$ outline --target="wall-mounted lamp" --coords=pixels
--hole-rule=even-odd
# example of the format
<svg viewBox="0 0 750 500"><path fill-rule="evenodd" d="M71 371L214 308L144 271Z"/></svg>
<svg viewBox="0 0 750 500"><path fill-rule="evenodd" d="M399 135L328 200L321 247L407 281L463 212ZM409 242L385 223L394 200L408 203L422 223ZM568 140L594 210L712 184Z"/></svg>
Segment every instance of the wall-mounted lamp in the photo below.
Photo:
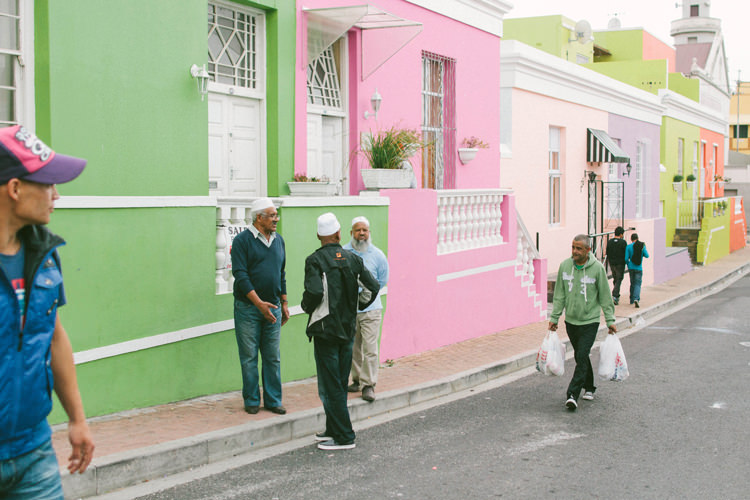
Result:
<svg viewBox="0 0 750 500"><path fill-rule="evenodd" d="M205 64L201 67L195 64L193 64L190 69L190 73L192 77L196 79L198 90L201 96L202 102L208 90L207 87L208 81L210 80L210 76L206 69Z"/></svg>
<svg viewBox="0 0 750 500"><path fill-rule="evenodd" d="M596 172L592 171L588 171L588 176L589 182L595 182L596 180L597 175Z"/></svg>
<svg viewBox="0 0 750 500"><path fill-rule="evenodd" d="M630 176L630 174L632 167L630 163L627 163L625 169L624 175Z"/></svg>
<svg viewBox="0 0 750 500"><path fill-rule="evenodd" d="M382 96L378 92L376 88L370 100L373 112L365 111L364 118L367 119L371 116L373 116L377 119L378 112L381 106L382 100Z"/></svg>

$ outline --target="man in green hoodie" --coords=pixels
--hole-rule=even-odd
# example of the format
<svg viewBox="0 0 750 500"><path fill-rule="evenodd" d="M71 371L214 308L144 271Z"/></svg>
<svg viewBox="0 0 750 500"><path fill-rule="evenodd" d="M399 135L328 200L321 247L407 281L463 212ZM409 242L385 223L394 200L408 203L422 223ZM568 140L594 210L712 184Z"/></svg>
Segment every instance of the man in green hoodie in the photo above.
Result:
<svg viewBox="0 0 750 500"><path fill-rule="evenodd" d="M589 356L591 348L596 338L600 320L600 309L604 314L610 335L616 332L613 300L610 292L605 267L592 255L589 237L580 233L572 241L572 256L561 263L558 272L553 299L553 309L550 317L549 330L556 331L559 319L564 309L566 330L574 351L576 367L567 391L566 407L570 410L576 410L578 406L577 400L582 389L584 390L583 400L593 400L595 391L593 370Z"/></svg>

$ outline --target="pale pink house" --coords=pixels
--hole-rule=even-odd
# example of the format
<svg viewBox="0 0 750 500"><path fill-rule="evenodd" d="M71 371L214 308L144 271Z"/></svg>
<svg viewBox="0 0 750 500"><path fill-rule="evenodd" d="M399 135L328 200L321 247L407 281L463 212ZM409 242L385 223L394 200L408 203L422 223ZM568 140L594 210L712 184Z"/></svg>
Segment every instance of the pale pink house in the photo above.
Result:
<svg viewBox="0 0 750 500"><path fill-rule="evenodd" d="M298 55L296 97L296 172L340 180L340 196L310 202L325 209L361 199L382 198L389 204L387 253L391 267L381 344L381 360L404 356L546 318L546 265L516 217L514 192L501 188L500 149L500 39L503 17L512 5L500 0L463 0L459 2L424 0L378 0L376 4L353 6L345 0L308 0L298 3ZM418 154L411 159L415 188L365 191L360 170L370 168L363 156L355 153L363 136L392 126L419 129L433 144L432 154ZM464 138L477 136L490 145L469 162L461 163L458 151ZM376 116L372 106L380 100Z"/></svg>

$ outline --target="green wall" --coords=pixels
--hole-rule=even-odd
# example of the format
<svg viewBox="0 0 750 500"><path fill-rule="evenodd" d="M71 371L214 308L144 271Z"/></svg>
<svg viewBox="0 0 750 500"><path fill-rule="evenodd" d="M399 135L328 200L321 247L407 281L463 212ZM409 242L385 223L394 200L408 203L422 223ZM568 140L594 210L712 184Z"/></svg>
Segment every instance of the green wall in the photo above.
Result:
<svg viewBox="0 0 750 500"><path fill-rule="evenodd" d="M692 172L693 153L692 152L693 142L700 140L700 131L699 127L668 117L662 117L661 136L660 162L666 167L667 171L660 174L660 198L664 206L664 217L666 221L666 230L665 239L667 247L671 245L675 235L677 203L678 196L673 187L672 180L679 170L677 165L678 155L678 139L683 137L684 143L682 175L685 177ZM683 199L689 199L688 191L685 187L685 182L683 178L682 185L679 189L684 193Z"/></svg>
<svg viewBox="0 0 750 500"><path fill-rule="evenodd" d="M705 265L710 263L723 257L730 253L730 244L731 222L730 214L731 206L727 200L727 209L721 209L718 205L718 201L705 202L704 211L704 215L701 226L697 248L697 260Z"/></svg>
<svg viewBox="0 0 750 500"><path fill-rule="evenodd" d="M589 61L593 61L593 42L589 41L583 44L576 41L571 42L575 35L572 31L564 26L575 26L575 21L559 15L545 16L504 20L503 26L503 40L517 40L558 57L573 62L577 62L577 54L587 57Z"/></svg>
<svg viewBox="0 0 750 500"><path fill-rule="evenodd" d="M597 62L610 62L639 61L643 60L643 30L632 30L598 31L594 34L596 44L607 49L612 54L599 56L596 59Z"/></svg>
<svg viewBox="0 0 750 500"><path fill-rule="evenodd" d="M668 88L673 91L682 95L699 103L700 101L700 85L699 80L687 78L680 73L669 73L669 81Z"/></svg>
<svg viewBox="0 0 750 500"><path fill-rule="evenodd" d="M184 196L208 198L208 100L201 100L189 66L207 62L206 0L125 1L71 0L64 2L34 1L36 130L56 151L88 159L87 169L76 181L60 186L62 196L96 197L83 205L106 206L111 196L161 197L167 200ZM211 206L137 208L135 198L131 208L58 208L49 227L69 242L61 251L68 304L59 312L77 352L232 319L232 294L215 295L216 208ZM240 388L241 380L232 330L137 352L78 364L79 381L89 416ZM277 195L293 175L296 5L284 0L237 2L266 11L267 89L266 101L269 195ZM303 333L305 318L297 316L284 329L300 332L282 339L285 381L311 376L314 372ZM292 282L301 283L301 266L289 274ZM56 406L51 421L65 420L63 412Z"/></svg>
<svg viewBox="0 0 750 500"><path fill-rule="evenodd" d="M667 64L667 60L649 60L645 61L637 60L627 60L629 61L605 62L599 62L582 65L587 68L646 91L657 94L659 89L666 88L668 83Z"/></svg>

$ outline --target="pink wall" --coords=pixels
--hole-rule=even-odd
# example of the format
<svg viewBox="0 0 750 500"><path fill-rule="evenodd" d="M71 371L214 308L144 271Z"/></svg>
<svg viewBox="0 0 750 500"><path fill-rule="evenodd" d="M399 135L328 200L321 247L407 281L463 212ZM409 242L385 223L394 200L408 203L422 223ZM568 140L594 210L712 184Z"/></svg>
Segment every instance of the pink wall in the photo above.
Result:
<svg viewBox="0 0 750 500"><path fill-rule="evenodd" d="M674 48L645 31L643 31L643 60L655 60L666 59L668 62L668 71L671 73L675 72L676 64L676 53Z"/></svg>
<svg viewBox="0 0 750 500"><path fill-rule="evenodd" d="M358 145L360 133L396 127L420 128L422 117L422 72L421 63L422 51L456 59L456 142L457 148L463 138L475 135L491 145L489 150L481 150L475 160L466 166L460 164L456 151L449 152L456 157L456 188L499 187L499 38L493 35L400 0L381 0L376 4L379 8L404 18L423 23L423 31L363 82L360 74L361 40L359 29L350 30L349 49L349 152L354 151ZM295 172L306 171L306 23L299 2L298 15L298 58L296 81L296 132ZM359 168L367 162L361 155L354 155L350 173L350 192L355 195L363 188ZM373 117L365 121L363 113L371 109L370 98L376 88L383 99L377 122ZM305 8L321 8L353 5L349 0L310 0L303 3ZM421 160L418 154L411 160L421 186Z"/></svg>
<svg viewBox="0 0 750 500"><path fill-rule="evenodd" d="M571 241L576 234L587 233L587 181L580 187L585 171L593 170L601 177L606 175L606 168L602 166L592 166L586 162L586 146L587 128L608 129L608 113L514 88L512 97L513 114L512 112L512 158L503 158L502 186L514 190L518 210L532 238L539 232L540 252L548 260L548 273L556 273L560 263L570 256ZM562 161L563 207L561 224L552 226L548 221L548 151L550 126L562 127Z"/></svg>
<svg viewBox="0 0 750 500"><path fill-rule="evenodd" d="M521 278L515 275L516 243L515 217L505 215L514 213L514 200L512 196L506 196L502 205L504 245L453 253L439 256L436 252L437 218L437 193L431 190L388 190L380 193L391 198L391 214L423 214L418 225L409 217L391 217L388 236L389 246L390 277L380 350L381 360L397 358L544 319L521 285ZM437 281L440 275L474 270L495 264L498 269L444 281ZM538 270L544 270L544 261L535 263ZM537 282L537 287L544 283L543 279Z"/></svg>
<svg viewBox="0 0 750 500"><path fill-rule="evenodd" d="M714 191L711 190L711 186L708 183L713 180L711 172L715 175L724 175L724 135L704 129L700 129L700 140L705 142L705 153L706 183L704 187L707 198L712 196L712 194L716 197L720 197L724 195L724 186L716 185ZM714 145L718 145L717 152L717 159L713 168L709 163L713 158Z"/></svg>

